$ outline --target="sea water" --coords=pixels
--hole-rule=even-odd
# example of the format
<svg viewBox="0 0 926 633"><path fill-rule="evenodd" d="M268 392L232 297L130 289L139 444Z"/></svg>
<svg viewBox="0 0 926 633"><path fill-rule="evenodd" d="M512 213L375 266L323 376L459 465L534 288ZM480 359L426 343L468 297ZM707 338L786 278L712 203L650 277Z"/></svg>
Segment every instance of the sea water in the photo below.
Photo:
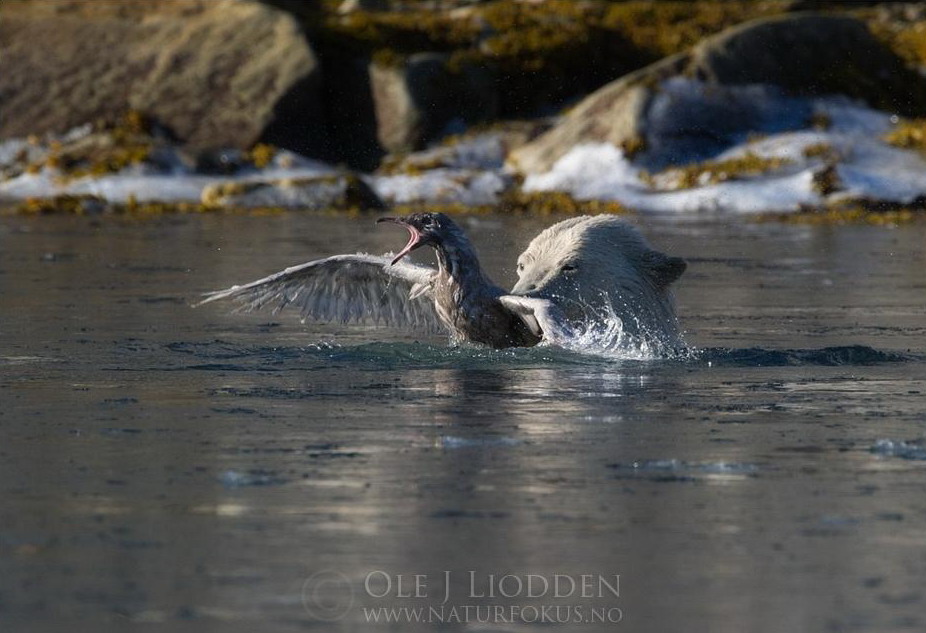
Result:
<svg viewBox="0 0 926 633"><path fill-rule="evenodd" d="M690 262L677 287L678 314L692 352L677 358L632 358L551 347L497 351L383 329L302 323L294 313L235 314L219 303L192 309L200 293L241 283L310 259L343 252L396 250L395 233L375 230L373 220L293 214L270 217L184 216L139 220L49 217L5 219L0 227L0 615L4 630L43 630L64 622L73 630L116 631L135 623L160 623L163 631L212 629L226 631L385 630L378 609L400 607L398 630L431 630L440 617L446 630L578 630L674 631L923 630L926 578L926 462L921 457L926 428L926 227L801 227L706 218L679 223L663 218L633 218L656 247ZM513 283L516 253L553 218L481 216L462 220L496 282ZM581 594L586 578L605 580L620 591ZM541 597L527 597L527 582L550 589ZM553 623L529 608L547 606Z"/></svg>

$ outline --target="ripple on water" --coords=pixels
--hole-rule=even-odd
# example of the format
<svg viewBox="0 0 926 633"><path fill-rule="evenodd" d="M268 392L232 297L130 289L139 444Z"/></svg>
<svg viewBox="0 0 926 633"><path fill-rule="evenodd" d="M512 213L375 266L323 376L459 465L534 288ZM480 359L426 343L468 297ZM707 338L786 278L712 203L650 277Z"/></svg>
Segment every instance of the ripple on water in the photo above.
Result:
<svg viewBox="0 0 926 633"><path fill-rule="evenodd" d="M726 367L860 366L911 361L912 356L856 345L807 349L726 348L688 349L673 352L671 356L644 358L637 354L622 355L613 349L597 350L593 348L571 349L549 346L497 350L470 345L439 345L415 342L372 342L348 345L324 342L302 346L251 346L217 339L205 342L176 342L165 345L171 353L183 355L199 362L184 364L183 369L203 371L298 371L328 370L340 368L368 370L459 369L523 369L557 367L639 367L680 363Z"/></svg>
<svg viewBox="0 0 926 633"><path fill-rule="evenodd" d="M275 471L260 469L252 469L247 471L228 470L224 472L219 476L219 480L225 487L234 488L281 485L286 483L290 480L279 476Z"/></svg>
<svg viewBox="0 0 926 633"><path fill-rule="evenodd" d="M487 436L466 438L446 435L440 437L437 443L440 448L452 450L454 449L477 448L507 447L519 445L524 441L515 438L500 436Z"/></svg>
<svg viewBox="0 0 926 633"><path fill-rule="evenodd" d="M29 356L0 356L0 367L41 363L47 363L62 362L63 359L51 357Z"/></svg>
<svg viewBox="0 0 926 633"><path fill-rule="evenodd" d="M757 348L730 349L714 348L702 350L694 356L699 360L725 366L781 367L790 366L827 366L868 365L910 361L911 357L899 353L882 351L863 345L827 347L818 349L787 349L781 350Z"/></svg>
<svg viewBox="0 0 926 633"><path fill-rule="evenodd" d="M170 352L184 355L202 362L186 365L187 369L223 371L239 371L253 369L329 369L341 367L368 369L399 369L474 368L513 369L557 365L594 365L615 359L549 347L517 348L498 350L468 345L443 346L414 342L373 342L350 345L323 343L293 347L250 346L219 340L207 342L175 342L165 346Z"/></svg>
<svg viewBox="0 0 926 633"><path fill-rule="evenodd" d="M690 462L674 459L651 459L641 460L625 463L615 463L607 464L607 468L617 471L614 478L621 479L641 479L658 482L694 482L702 479L723 480L731 480L757 476L759 468L756 464L735 462Z"/></svg>

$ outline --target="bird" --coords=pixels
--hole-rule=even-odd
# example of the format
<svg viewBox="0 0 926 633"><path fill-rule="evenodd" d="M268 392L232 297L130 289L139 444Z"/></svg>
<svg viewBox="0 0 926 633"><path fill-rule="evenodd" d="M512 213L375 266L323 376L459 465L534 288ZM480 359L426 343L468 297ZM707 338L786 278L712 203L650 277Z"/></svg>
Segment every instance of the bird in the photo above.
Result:
<svg viewBox="0 0 926 633"><path fill-rule="evenodd" d="M369 322L431 333L448 332L455 343L476 343L498 349L535 346L542 341L561 340L570 336L570 327L560 309L549 299L514 295L495 284L482 269L475 249L463 230L445 213L427 212L398 217L382 217L376 223L390 223L405 227L409 236L407 244L394 256L379 256L361 253L337 255L291 267L253 282L206 294L198 305L224 299L238 300L248 312L273 304L274 312L290 305L298 309L303 317L320 321ZM405 261L406 256L422 247L430 247L436 252L437 268Z"/></svg>

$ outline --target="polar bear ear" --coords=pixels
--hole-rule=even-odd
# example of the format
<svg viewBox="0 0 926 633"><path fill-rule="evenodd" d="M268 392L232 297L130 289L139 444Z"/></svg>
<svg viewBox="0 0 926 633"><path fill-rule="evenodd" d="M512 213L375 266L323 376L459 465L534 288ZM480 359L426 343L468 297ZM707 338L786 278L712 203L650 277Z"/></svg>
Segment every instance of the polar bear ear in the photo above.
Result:
<svg viewBox="0 0 926 633"><path fill-rule="evenodd" d="M659 289L664 288L675 281L684 273L687 268L687 264L684 259L677 257L671 257L657 251L649 251L643 254L642 260L643 266Z"/></svg>

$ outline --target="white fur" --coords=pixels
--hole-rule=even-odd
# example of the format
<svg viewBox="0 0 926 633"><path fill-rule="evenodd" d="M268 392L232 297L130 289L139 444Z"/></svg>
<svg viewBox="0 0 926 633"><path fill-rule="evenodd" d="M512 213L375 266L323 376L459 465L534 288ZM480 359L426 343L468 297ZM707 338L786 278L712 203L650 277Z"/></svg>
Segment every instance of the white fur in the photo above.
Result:
<svg viewBox="0 0 926 633"><path fill-rule="evenodd" d="M511 294L547 299L555 302L574 326L587 327L595 322L620 320L622 336L636 344L661 353L683 347L670 286L686 268L683 261L653 250L636 228L612 216L601 215L572 218L551 226L538 235L518 258L519 279Z"/></svg>

